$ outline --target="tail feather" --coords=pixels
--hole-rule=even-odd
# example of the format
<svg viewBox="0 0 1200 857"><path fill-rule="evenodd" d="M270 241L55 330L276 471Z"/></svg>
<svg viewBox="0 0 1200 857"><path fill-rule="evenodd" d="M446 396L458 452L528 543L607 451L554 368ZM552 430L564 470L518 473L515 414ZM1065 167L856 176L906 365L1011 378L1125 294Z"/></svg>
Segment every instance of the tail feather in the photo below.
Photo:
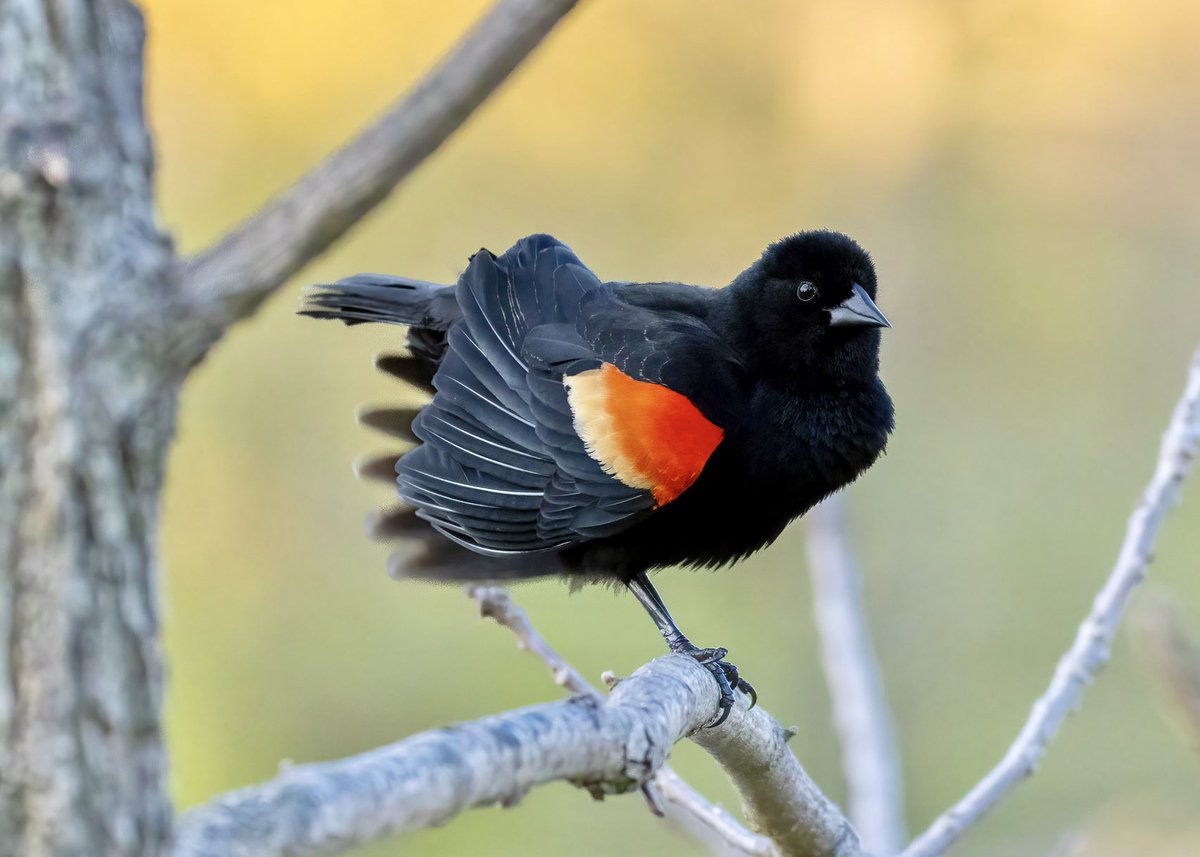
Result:
<svg viewBox="0 0 1200 857"><path fill-rule="evenodd" d="M306 297L299 314L315 318L340 320L347 324L374 322L397 324L443 331L458 317L451 287L409 278L377 274L359 274L332 283L315 286Z"/></svg>
<svg viewBox="0 0 1200 857"><path fill-rule="evenodd" d="M362 457L355 461L353 466L355 474L361 479L371 481L380 482L394 487L396 480L396 464L404 452L393 452L379 455Z"/></svg>
<svg viewBox="0 0 1200 857"><path fill-rule="evenodd" d="M400 549L388 558L388 572L394 579L411 579L452 584L493 581L510 583L526 579L561 574L565 571L558 554L547 553L500 559L482 556L458 545L428 526L417 537L403 544Z"/></svg>
<svg viewBox="0 0 1200 857"><path fill-rule="evenodd" d="M452 287L407 278L373 274L360 274L332 283L315 286L306 296L299 314L313 318L339 320L349 325L374 322L408 326L408 354L385 354L376 360L379 370L433 393L432 377L447 351L447 331L463 317ZM558 555L550 552L514 555L480 556L437 530L410 505L399 505L378 512L368 520L368 531L375 537L395 543L398 549L388 563L393 576L451 583L487 580L511 581L560 573L564 570ZM419 408L369 407L359 412L361 423L412 443L419 443L411 428ZM490 464L532 472L538 457L509 449L499 440L492 442L489 426L478 425L466 439L453 435L463 447L485 442ZM453 496L441 497L435 489L427 489L440 503L459 504L456 520L470 520L477 531L493 533L497 545L529 539L528 523L515 528L501 521L471 517L483 507L460 503ZM361 477L395 485L397 461L408 453L397 452L361 459L355 467ZM503 408L492 419L513 420ZM510 434L528 426L523 423L509 428ZM453 410L453 399L444 406ZM426 506L437 505L431 498Z"/></svg>
<svg viewBox="0 0 1200 857"><path fill-rule="evenodd" d="M416 354L414 350L414 355L394 354L382 354L377 357L375 363L376 368L385 373L431 394L435 392L432 380L440 354L432 360L428 356Z"/></svg>
<svg viewBox="0 0 1200 857"><path fill-rule="evenodd" d="M414 444L421 442L413 432L412 425L421 408L403 407L367 407L360 409L358 415L358 423Z"/></svg>

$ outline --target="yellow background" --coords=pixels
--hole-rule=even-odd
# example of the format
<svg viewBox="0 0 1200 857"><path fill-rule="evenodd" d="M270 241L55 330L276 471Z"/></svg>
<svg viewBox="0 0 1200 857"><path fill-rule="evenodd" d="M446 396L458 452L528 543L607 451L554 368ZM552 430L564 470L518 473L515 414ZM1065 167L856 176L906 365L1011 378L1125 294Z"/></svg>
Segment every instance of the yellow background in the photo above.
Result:
<svg viewBox="0 0 1200 857"><path fill-rule="evenodd" d="M187 388L166 507L169 724L175 793L183 807L272 775L281 761L331 759L392 741L415 731L557 696L543 669L453 589L391 582L382 571L386 549L364 539L361 520L388 495L353 478L350 461L390 445L353 422L355 405L411 396L371 370L372 355L399 343L399 331L320 324L293 316L301 284L375 270L450 282L478 246L500 251L529 231L553 232L604 277L726 283L770 241L798 229L827 225L851 233L874 253L880 273L879 303L896 325L885 336L883 375L898 405L898 428L888 454L850 493L869 606L905 753L910 824L919 829L981 776L1014 735L1110 566L1200 331L1200 5L1162 0L774 2L590 0L398 194L222 343ZM163 217L185 252L200 249L386 107L484 10L481 2L154 0L150 3L149 105L158 140ZM1089 834L1088 855L1192 855L1200 851L1200 757L1179 740L1123 632L1113 662L1032 781L969 836L960 854L1045 855L1070 830ZM817 656L798 526L771 549L729 572L660 575L666 600L698 643L727 645L772 714L800 729L793 745L817 781L839 800L844 792ZM515 810L472 811L445 828L374 846L372 855L694 854L698 848L649 816L637 794L595 805L584 793L558 783L534 792ZM632 599L543 581L517 590L544 633L588 675L630 669L661 651L661 641ZM1200 486L1193 485L1163 540L1154 574L1200 616ZM679 747L676 765L710 796L737 805L720 772L692 746Z"/></svg>

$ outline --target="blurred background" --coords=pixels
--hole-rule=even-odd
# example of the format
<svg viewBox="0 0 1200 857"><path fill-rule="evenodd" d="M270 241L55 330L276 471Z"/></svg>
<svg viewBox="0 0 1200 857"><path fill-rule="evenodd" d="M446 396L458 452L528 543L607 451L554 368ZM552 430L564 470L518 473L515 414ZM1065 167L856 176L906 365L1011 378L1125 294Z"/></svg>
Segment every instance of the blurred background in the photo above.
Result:
<svg viewBox="0 0 1200 857"><path fill-rule="evenodd" d="M451 281L480 245L499 251L530 231L553 232L604 277L725 284L774 238L818 225L850 232L876 256L880 305L896 325L884 336L883 376L897 403L899 425L887 455L849 494L868 605L905 756L910 825L918 830L986 772L1014 736L1110 567L1200 333L1200 5L1173 0L1034 0L770 2L592 0L583 4L498 94L385 205L219 346L188 386L167 495L169 722L175 794L183 807L274 774L281 760L310 761L352 754L434 726L558 697L543 668L454 589L392 582L384 573L385 548L364 538L362 519L389 496L352 476L351 460L390 445L354 422L355 407L411 395L372 371L374 353L397 346L401 331L319 323L295 317L300 286L365 270ZM185 252L199 249L336 146L398 96L486 8L483 2L148 0L150 108L160 150L163 217ZM1123 632L1110 666L1031 781L972 833L956 854L1047 855L1068 831L1089 833L1088 855L1200 853L1200 756L1181 742ZM818 661L799 525L772 548L730 572L661 574L663 594L694 640L727 646L773 715L800 729L792 744L814 778L839 800L844 790ZM649 815L637 794L596 805L585 793L558 783L533 792L517 809L472 811L445 827L364 850L372 855L694 854L698 848ZM545 635L589 676L628 671L661 652L661 641L633 599L541 581L515 591ZM1163 539L1152 575L1200 619L1200 486L1191 484ZM737 806L720 770L685 741L673 761L708 796Z"/></svg>

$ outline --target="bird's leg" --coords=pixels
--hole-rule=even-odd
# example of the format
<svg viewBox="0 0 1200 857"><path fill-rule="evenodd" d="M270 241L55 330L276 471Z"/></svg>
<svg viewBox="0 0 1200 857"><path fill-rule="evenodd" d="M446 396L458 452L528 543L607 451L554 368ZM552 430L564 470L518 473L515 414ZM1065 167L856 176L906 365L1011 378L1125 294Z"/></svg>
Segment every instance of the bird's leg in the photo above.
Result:
<svg viewBox="0 0 1200 857"><path fill-rule="evenodd" d="M728 649L720 647L712 648L698 648L684 635L675 622L662 599L645 574L641 573L628 580L626 585L650 616L662 634L671 652L691 656L710 671L717 683L721 694L718 715L709 727L719 726L728 717L734 702L733 689L737 688L750 696L752 708L758 699L753 686L739 676L736 666L724 661Z"/></svg>

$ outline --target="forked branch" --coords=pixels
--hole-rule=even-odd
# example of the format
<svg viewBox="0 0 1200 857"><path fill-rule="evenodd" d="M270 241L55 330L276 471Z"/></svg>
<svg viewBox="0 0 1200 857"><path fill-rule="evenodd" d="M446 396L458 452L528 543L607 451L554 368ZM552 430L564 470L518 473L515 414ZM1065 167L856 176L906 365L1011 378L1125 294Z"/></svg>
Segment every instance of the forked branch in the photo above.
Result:
<svg viewBox="0 0 1200 857"><path fill-rule="evenodd" d="M716 853L733 853L763 857L774 857L779 853L771 840L747 830L726 810L708 801L681 778L669 766L663 765L646 786L657 791L658 796L651 796L676 824L692 832ZM585 694L600 700L604 696L551 646L534 627L525 610L515 603L505 589L495 586L468 586L467 593L477 604L482 615L493 619L515 635L519 647L541 659L550 670L555 683L574 693Z"/></svg>
<svg viewBox="0 0 1200 857"><path fill-rule="evenodd" d="M486 16L402 99L381 118L212 246L187 261L181 272L179 324L186 328L178 348L189 352L181 362L186 365L196 362L231 324L251 314L266 297L364 217L473 113L578 2L574 0L499 0Z"/></svg>
<svg viewBox="0 0 1200 857"><path fill-rule="evenodd" d="M269 783L231 793L182 816L172 857L266 857L333 853L382 836L444 822L466 808L493 803L512 803L536 784L565 778L601 793L624 791L646 783L662 766L673 743L689 736L720 763L742 795L747 815L759 838L723 817L725 845L743 836L746 853L771 854L760 838L769 838L780 857L865 857L855 833L840 811L807 776L787 745L788 734L765 711L736 706L723 727L702 730L717 708L717 690L708 672L690 658L673 655L654 660L617 684L610 698L601 701L590 693L412 737L391 746L345 760L291 768ZM944 852L1031 771L1106 659L1129 594L1145 573L1159 529L1200 446L1200 354L1196 354L1183 398L1165 435L1154 476L1132 517L1118 561L1024 728L1000 764L902 853L904 857L934 857ZM538 652L564 684L583 690L588 684L547 646ZM529 627L519 631L529 641L544 643Z"/></svg>

